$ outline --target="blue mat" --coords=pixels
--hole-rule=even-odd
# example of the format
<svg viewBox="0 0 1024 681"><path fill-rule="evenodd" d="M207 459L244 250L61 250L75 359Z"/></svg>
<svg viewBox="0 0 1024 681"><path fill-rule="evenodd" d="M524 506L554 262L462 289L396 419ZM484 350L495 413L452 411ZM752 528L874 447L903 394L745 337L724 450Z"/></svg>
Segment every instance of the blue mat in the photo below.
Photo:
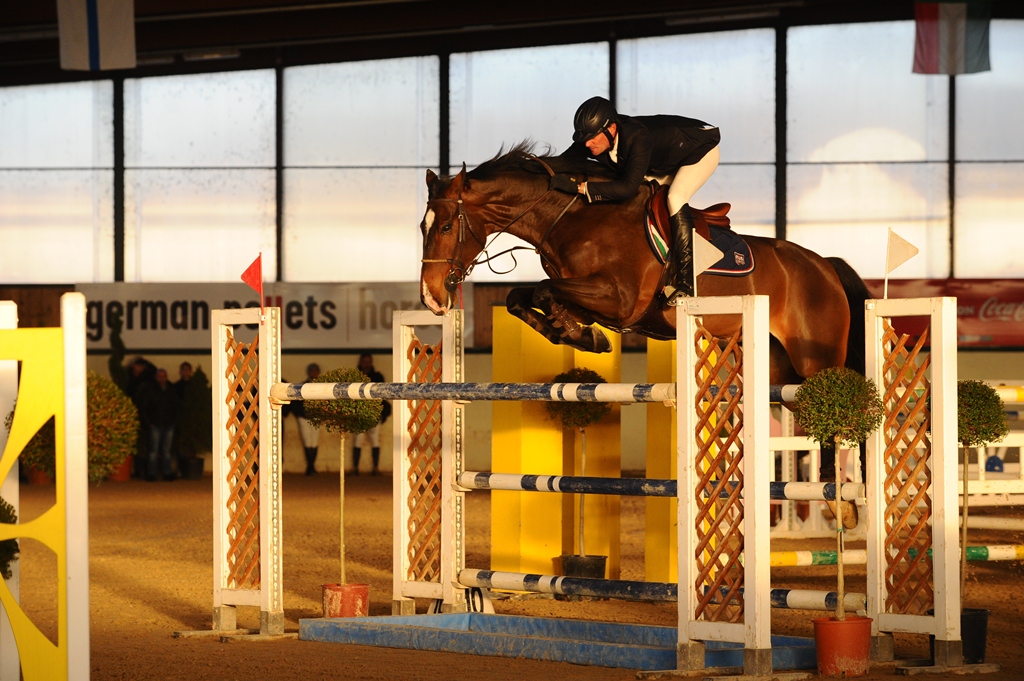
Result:
<svg viewBox="0 0 1024 681"><path fill-rule="evenodd" d="M652 626L472 613L459 614L300 620L300 640L353 644L566 662L585 665L648 670L675 669L677 632L674 627ZM774 669L815 669L816 661L813 640L793 637L772 637ZM743 667L743 649L740 644L708 642L706 648L706 667Z"/></svg>

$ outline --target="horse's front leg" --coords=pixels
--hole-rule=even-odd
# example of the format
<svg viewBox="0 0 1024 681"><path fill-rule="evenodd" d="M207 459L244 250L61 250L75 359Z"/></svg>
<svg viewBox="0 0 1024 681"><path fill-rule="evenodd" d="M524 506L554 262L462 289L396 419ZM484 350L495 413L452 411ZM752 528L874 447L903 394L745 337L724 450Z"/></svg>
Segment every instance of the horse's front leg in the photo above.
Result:
<svg viewBox="0 0 1024 681"><path fill-rule="evenodd" d="M562 344L562 339L559 330L555 328L546 315L550 310L545 308L543 314L534 309L534 301L535 287L518 287L511 290L506 299L506 309L514 316L520 319L544 337L553 344Z"/></svg>
<svg viewBox="0 0 1024 681"><path fill-rule="evenodd" d="M615 320L624 319L629 313L626 302L621 299L620 289L600 273L586 277L543 281L535 287L532 304L548 313L548 318L559 333L561 342L584 351L601 353L611 351L611 343L601 330L590 326L594 321L595 316Z"/></svg>

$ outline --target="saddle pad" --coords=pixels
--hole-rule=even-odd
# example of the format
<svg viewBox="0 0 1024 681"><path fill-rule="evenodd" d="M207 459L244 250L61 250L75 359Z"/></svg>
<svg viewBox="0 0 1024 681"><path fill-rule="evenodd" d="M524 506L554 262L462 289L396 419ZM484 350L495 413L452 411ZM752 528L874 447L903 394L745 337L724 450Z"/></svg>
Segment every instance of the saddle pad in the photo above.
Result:
<svg viewBox="0 0 1024 681"><path fill-rule="evenodd" d="M748 245L738 233L709 224L711 243L723 253L724 257L707 270L706 273L712 274L738 277L747 275L754 271L755 265L753 256Z"/></svg>

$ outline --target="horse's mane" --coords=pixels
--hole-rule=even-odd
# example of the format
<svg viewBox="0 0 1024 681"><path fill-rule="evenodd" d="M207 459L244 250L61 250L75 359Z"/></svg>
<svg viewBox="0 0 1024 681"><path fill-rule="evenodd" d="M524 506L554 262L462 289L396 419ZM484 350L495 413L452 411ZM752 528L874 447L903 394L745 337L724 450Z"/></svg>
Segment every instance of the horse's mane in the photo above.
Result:
<svg viewBox="0 0 1024 681"><path fill-rule="evenodd" d="M467 172L467 178L470 182L495 180L506 174L519 172L533 174L547 175L547 171L538 160L546 164L556 173L570 173L608 178L610 174L604 166L589 161L572 159L550 154L550 146L545 154L534 153L538 144L528 139L515 144L506 151L503 146L495 156ZM431 191L432 196L441 194L450 183L452 177L444 177L436 188Z"/></svg>

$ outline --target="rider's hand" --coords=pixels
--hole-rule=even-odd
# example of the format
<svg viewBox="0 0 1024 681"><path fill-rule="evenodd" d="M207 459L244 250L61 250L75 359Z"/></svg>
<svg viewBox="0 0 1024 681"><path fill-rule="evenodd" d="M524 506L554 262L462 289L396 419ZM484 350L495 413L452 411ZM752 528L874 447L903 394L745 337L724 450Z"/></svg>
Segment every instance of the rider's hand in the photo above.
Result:
<svg viewBox="0 0 1024 681"><path fill-rule="evenodd" d="M579 191L579 186L582 180L567 173L561 173L551 176L549 183L549 189L555 190L571 194L577 194Z"/></svg>

